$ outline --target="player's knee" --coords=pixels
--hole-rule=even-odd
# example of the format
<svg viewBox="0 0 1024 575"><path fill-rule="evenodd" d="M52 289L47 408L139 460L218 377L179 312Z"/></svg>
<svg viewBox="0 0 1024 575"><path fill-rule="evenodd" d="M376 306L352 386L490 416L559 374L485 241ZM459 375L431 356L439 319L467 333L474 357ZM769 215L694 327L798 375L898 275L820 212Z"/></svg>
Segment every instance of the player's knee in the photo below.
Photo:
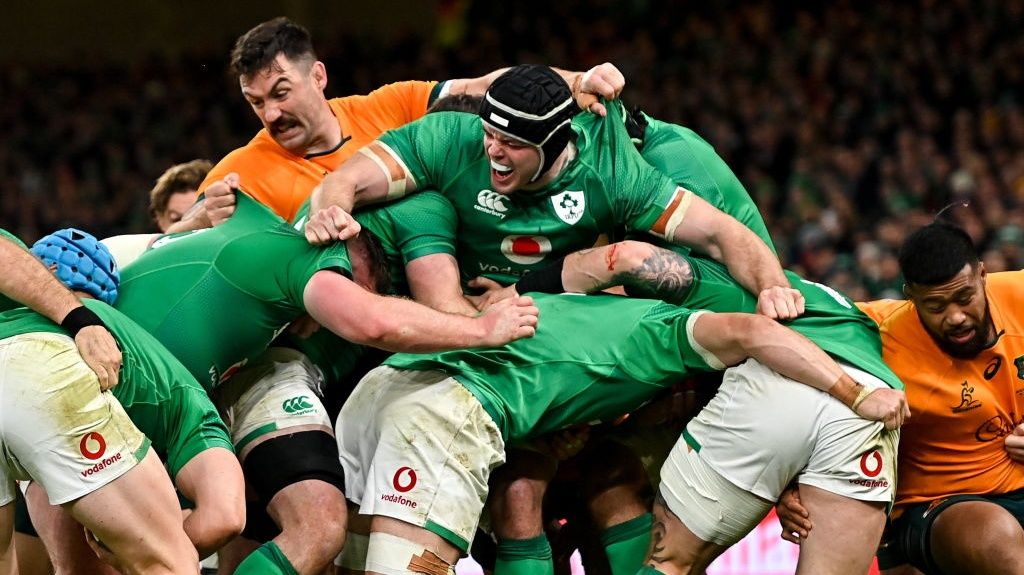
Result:
<svg viewBox="0 0 1024 575"><path fill-rule="evenodd" d="M500 491L495 493L489 506L494 532L498 537L508 539L525 539L537 536L543 529L542 505L546 483L525 477L521 477L502 483Z"/></svg>
<svg viewBox="0 0 1024 575"><path fill-rule="evenodd" d="M454 566L443 559L424 545L398 536L380 532L373 532L370 536L368 549L366 557L366 571L378 573L385 575L454 575Z"/></svg>
<svg viewBox="0 0 1024 575"><path fill-rule="evenodd" d="M217 550L242 533L246 523L246 508L244 499L232 500L220 500L208 502L203 501L197 502L197 513L204 513L205 528L200 541L192 541L202 555Z"/></svg>

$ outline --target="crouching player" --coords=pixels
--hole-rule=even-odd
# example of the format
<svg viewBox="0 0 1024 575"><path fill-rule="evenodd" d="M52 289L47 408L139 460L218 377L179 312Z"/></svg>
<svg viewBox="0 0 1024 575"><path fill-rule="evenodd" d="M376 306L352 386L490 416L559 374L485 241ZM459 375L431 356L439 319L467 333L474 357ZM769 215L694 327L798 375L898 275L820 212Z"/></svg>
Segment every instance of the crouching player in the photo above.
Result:
<svg viewBox="0 0 1024 575"><path fill-rule="evenodd" d="M0 316L0 402L9 412L0 425L0 437L6 457L0 462L0 502L13 501L13 479L33 479L29 497L41 503L43 495L60 508L34 507L32 511L59 573L98 573L103 569L85 543L78 521L91 532L93 546L125 573L195 573L199 551L205 555L239 532L245 522L241 472L233 455L225 428L203 390L178 361L145 331L103 302L88 299L77 321L58 326L28 309L14 309ZM108 252L89 235L75 230L65 230L42 239L33 249L61 280L80 295L114 301L117 293L117 273ZM96 377L76 352L71 337L78 328L104 323L120 345L124 359L119 386L101 394ZM197 504L184 518L160 458L164 459L183 494ZM1 533L10 533L5 510Z"/></svg>

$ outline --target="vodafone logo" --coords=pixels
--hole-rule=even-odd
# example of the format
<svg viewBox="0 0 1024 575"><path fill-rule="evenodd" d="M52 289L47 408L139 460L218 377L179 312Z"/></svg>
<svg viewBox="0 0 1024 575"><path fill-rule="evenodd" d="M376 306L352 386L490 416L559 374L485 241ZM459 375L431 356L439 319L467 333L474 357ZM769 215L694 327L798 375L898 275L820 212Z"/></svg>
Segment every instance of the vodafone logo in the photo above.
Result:
<svg viewBox="0 0 1024 575"><path fill-rule="evenodd" d="M860 461L860 468L864 475L870 478L874 478L880 474L883 468L883 458L877 450L873 450L862 454Z"/></svg>
<svg viewBox="0 0 1024 575"><path fill-rule="evenodd" d="M414 488L417 482L417 473L411 468L406 466L398 469L393 478L393 485L396 491L403 493L407 492ZM408 481L404 483L402 477L406 472L408 476Z"/></svg>
<svg viewBox="0 0 1024 575"><path fill-rule="evenodd" d="M511 235L504 238L501 245L501 251L508 259L518 264L528 265L540 262L551 252L551 243L549 239L543 236L521 235Z"/></svg>
<svg viewBox="0 0 1024 575"><path fill-rule="evenodd" d="M95 460L101 458L105 452L106 446L105 440L101 434L97 432L91 432L82 437L80 444L80 451L88 460Z"/></svg>

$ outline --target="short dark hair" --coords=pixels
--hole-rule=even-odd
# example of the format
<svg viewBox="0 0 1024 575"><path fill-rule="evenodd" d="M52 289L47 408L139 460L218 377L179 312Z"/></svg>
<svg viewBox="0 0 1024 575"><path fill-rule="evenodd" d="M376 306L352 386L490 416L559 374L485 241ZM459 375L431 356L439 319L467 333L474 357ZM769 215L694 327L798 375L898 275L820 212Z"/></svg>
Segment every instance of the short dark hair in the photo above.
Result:
<svg viewBox="0 0 1024 575"><path fill-rule="evenodd" d="M963 229L945 222L934 222L917 230L907 238L899 251L898 258L900 268L906 282L924 285L937 285L947 282L955 276L968 264L974 269L979 263L977 251L970 237Z"/></svg>
<svg viewBox="0 0 1024 575"><path fill-rule="evenodd" d="M438 99L428 108L427 113L447 111L465 112L475 114L479 113L482 100L482 96L469 94L454 94Z"/></svg>
<svg viewBox="0 0 1024 575"><path fill-rule="evenodd" d="M175 165L168 169L159 177L150 193L150 214L155 220L158 214L166 211L170 197L177 193L197 190L212 168L212 163L204 159L197 159L189 162Z"/></svg>
<svg viewBox="0 0 1024 575"><path fill-rule="evenodd" d="M231 52L230 71L237 76L251 76L271 65L279 53L293 61L304 59L315 61L316 57L308 30L285 17L279 17L259 24L238 38Z"/></svg>

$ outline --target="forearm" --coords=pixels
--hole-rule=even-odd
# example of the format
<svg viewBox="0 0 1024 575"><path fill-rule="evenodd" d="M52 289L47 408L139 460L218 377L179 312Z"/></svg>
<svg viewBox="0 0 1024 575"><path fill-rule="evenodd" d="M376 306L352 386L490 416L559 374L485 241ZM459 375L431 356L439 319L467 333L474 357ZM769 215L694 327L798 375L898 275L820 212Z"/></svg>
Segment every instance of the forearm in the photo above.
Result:
<svg viewBox="0 0 1024 575"><path fill-rule="evenodd" d="M564 291L578 293L593 293L618 285L627 287L631 295L663 300L677 304L684 299L693 281L692 268L685 257L672 251L639 241L624 241L605 246L576 252L565 258L561 276Z"/></svg>
<svg viewBox="0 0 1024 575"><path fill-rule="evenodd" d="M772 320L759 317L757 321L763 326L756 330L749 330L742 347L748 356L755 359L784 376L832 395L848 406L852 407L863 387L857 383L827 354L804 336Z"/></svg>
<svg viewBox="0 0 1024 575"><path fill-rule="evenodd" d="M69 290L38 260L31 254L6 239L0 239L0 265L4 271L0 276L0 292L14 300L27 306L59 324L70 311L82 305L79 299Z"/></svg>
<svg viewBox="0 0 1024 575"><path fill-rule="evenodd" d="M331 205L336 205L350 214L355 206L355 187L345 182L344 178L336 172L332 172L326 175L322 183L313 190L310 201L310 213L314 213Z"/></svg>
<svg viewBox="0 0 1024 575"><path fill-rule="evenodd" d="M727 234L719 243L720 260L728 269L730 274L749 291L756 295L765 289L778 286L783 287L791 287L777 257L763 241L743 226L744 233Z"/></svg>
<svg viewBox="0 0 1024 575"><path fill-rule="evenodd" d="M486 334L483 324L476 318L440 312L410 300L382 296L367 292L346 278L332 272L318 272L307 285L304 297L307 312L319 323L341 337L353 342L395 352L408 352L419 353L480 346Z"/></svg>
<svg viewBox="0 0 1024 575"><path fill-rule="evenodd" d="M440 312L412 301L399 298L372 295L373 301L369 309L364 310L359 326L347 321L335 322L331 325L323 324L339 335L353 342L395 352L424 353L479 346L485 334L479 322L467 316ZM325 310L332 319L338 318L337 314Z"/></svg>

